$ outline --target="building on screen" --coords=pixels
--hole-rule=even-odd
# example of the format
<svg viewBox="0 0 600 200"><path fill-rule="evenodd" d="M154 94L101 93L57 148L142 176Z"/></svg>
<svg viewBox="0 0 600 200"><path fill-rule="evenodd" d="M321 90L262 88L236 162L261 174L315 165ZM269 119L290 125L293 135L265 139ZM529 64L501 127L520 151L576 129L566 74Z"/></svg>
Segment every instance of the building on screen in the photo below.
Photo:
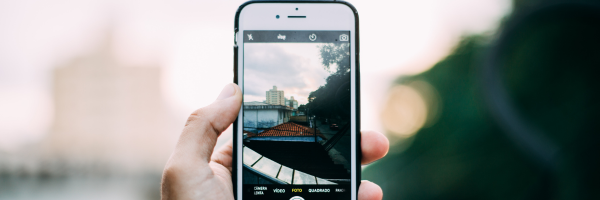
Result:
<svg viewBox="0 0 600 200"><path fill-rule="evenodd" d="M289 100L286 103L286 105L291 107L295 110L299 109L298 108L298 101L294 99L294 96L291 96Z"/></svg>
<svg viewBox="0 0 600 200"><path fill-rule="evenodd" d="M273 89L266 91L266 102L267 104L276 105L285 105L285 101L284 92L283 90L277 90L277 86L273 86Z"/></svg>
<svg viewBox="0 0 600 200"><path fill-rule="evenodd" d="M275 105L259 102L253 101L255 102L244 102L244 115L243 122L244 130L257 133L267 128L270 128L277 125L288 122L292 113L292 108L284 105Z"/></svg>

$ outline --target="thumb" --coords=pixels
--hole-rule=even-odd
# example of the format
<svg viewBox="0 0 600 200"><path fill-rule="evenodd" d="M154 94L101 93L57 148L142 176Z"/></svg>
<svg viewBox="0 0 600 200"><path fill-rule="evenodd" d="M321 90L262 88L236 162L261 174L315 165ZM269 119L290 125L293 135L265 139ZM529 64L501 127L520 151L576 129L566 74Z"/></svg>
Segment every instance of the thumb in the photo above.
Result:
<svg viewBox="0 0 600 200"><path fill-rule="evenodd" d="M208 163L216 143L218 136L234 122L238 115L241 106L242 98L242 94L241 90L237 85L230 83L224 87L219 96L212 104L194 111L189 117L175 149L174 155L186 157L191 161L200 158Z"/></svg>

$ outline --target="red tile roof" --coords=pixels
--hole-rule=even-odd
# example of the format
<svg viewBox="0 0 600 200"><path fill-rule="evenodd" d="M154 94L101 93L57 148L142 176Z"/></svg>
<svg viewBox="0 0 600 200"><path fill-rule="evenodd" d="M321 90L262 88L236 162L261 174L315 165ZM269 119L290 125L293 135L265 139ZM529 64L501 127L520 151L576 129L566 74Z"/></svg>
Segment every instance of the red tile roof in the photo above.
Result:
<svg viewBox="0 0 600 200"><path fill-rule="evenodd" d="M247 136L250 137L259 136L257 137L290 136L314 136L314 129L311 128L306 126L301 125L291 122L286 122L270 128L265 130L262 132L258 134L251 133L247 133ZM317 136L321 137L323 139L327 139L321 134L319 130L317 130Z"/></svg>

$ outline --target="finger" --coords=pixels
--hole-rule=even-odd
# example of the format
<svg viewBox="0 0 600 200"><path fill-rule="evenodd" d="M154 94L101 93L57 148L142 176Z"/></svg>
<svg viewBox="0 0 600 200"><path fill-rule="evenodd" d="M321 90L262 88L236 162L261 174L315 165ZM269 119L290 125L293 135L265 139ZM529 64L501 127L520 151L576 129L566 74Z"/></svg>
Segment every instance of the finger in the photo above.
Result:
<svg viewBox="0 0 600 200"><path fill-rule="evenodd" d="M369 181L363 180L360 185L358 193L358 200L381 200L383 197L383 193L380 187L376 184Z"/></svg>
<svg viewBox="0 0 600 200"><path fill-rule="evenodd" d="M232 148L233 144L232 143L233 139L230 139L226 144L221 147L221 148L212 154L211 161L212 161L221 165L227 168L231 173L232 167L232 154L233 150Z"/></svg>
<svg viewBox="0 0 600 200"><path fill-rule="evenodd" d="M385 156L389 149L389 142L387 138L381 133L374 131L361 131L361 145L362 155L361 164L367 164L377 160Z"/></svg>
<svg viewBox="0 0 600 200"><path fill-rule="evenodd" d="M240 88L236 85L232 83L224 87L216 101L206 107L198 109L191 114L188 119L177 144L174 155L179 156L184 156L188 160L195 160L199 158L207 163L209 161L219 135L232 124L237 117L242 103L242 96Z"/></svg>

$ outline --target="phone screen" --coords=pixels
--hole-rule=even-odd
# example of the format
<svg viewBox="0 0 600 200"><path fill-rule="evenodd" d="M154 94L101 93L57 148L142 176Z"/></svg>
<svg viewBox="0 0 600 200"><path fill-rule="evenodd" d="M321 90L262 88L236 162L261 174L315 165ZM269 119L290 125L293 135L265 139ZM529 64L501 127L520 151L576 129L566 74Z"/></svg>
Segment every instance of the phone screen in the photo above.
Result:
<svg viewBox="0 0 600 200"><path fill-rule="evenodd" d="M243 199L350 199L351 195L351 99L351 86L350 31L277 31L245 30L243 42L243 140L242 161Z"/></svg>

